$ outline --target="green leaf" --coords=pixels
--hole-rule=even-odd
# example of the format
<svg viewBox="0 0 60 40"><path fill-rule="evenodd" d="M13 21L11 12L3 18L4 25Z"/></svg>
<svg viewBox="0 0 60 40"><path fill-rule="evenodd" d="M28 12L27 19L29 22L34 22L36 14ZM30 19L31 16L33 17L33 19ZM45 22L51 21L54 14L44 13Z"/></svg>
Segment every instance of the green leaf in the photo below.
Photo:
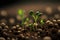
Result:
<svg viewBox="0 0 60 40"><path fill-rule="evenodd" d="M30 27L33 27L33 24L29 24Z"/></svg>
<svg viewBox="0 0 60 40"><path fill-rule="evenodd" d="M29 18L26 18L26 21L29 21Z"/></svg>
<svg viewBox="0 0 60 40"><path fill-rule="evenodd" d="M42 14L38 13L35 15L42 16L40 15Z"/></svg>
<svg viewBox="0 0 60 40"><path fill-rule="evenodd" d="M21 9L18 10L18 15L22 16L24 13L25 12Z"/></svg>
<svg viewBox="0 0 60 40"><path fill-rule="evenodd" d="M31 10L29 14L32 16L33 14L34 16L34 12Z"/></svg>
<svg viewBox="0 0 60 40"><path fill-rule="evenodd" d="M42 18L40 22L42 23L40 24L44 24L44 20Z"/></svg>
<svg viewBox="0 0 60 40"><path fill-rule="evenodd" d="M40 11L37 11L36 14L37 16L41 16L41 15Z"/></svg>

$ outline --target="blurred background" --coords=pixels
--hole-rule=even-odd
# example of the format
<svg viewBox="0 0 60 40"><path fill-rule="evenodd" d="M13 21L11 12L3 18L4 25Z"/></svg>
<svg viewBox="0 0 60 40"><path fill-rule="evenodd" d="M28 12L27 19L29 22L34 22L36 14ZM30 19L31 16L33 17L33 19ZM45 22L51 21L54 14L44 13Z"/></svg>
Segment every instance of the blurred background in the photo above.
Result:
<svg viewBox="0 0 60 40"><path fill-rule="evenodd" d="M7 11L10 14L12 13L14 15L17 14L17 11L18 9L22 9L25 10L25 13L32 9L32 10L39 10L43 12L47 12L48 13L48 12L51 13L52 12L52 15L55 14L57 12L58 13L60 11L60 1L59 0L0 0L0 13L3 10ZM50 14L49 14L51 16ZM58 12L57 11L58 11Z"/></svg>

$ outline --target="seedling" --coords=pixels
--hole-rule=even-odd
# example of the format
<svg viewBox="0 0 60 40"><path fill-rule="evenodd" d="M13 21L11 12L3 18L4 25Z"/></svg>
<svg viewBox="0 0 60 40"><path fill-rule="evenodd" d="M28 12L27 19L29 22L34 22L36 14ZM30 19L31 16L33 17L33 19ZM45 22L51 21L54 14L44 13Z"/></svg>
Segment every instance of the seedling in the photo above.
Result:
<svg viewBox="0 0 60 40"><path fill-rule="evenodd" d="M30 15L32 16L34 20L34 22L33 26L34 24L33 28L35 25L37 30L37 24L38 26L37 22L39 18L40 14L41 16L40 11L37 11L34 15L34 12L32 11L30 11Z"/></svg>
<svg viewBox="0 0 60 40"><path fill-rule="evenodd" d="M35 15L32 9L29 14L31 14L29 15L33 17L33 19L35 19ZM33 24L29 24L30 29L33 30L34 30L34 25Z"/></svg>
<svg viewBox="0 0 60 40"><path fill-rule="evenodd" d="M34 26L32 22L30 25L29 23L30 31L34 30Z"/></svg>
<svg viewBox="0 0 60 40"><path fill-rule="evenodd" d="M35 19L35 15L33 11L31 10L29 14L31 14L29 15L33 17L33 19Z"/></svg>
<svg viewBox="0 0 60 40"><path fill-rule="evenodd" d="M24 22L25 25L29 25L29 18L26 18Z"/></svg>
<svg viewBox="0 0 60 40"><path fill-rule="evenodd" d="M27 19L24 21L29 22L29 18L25 18Z"/></svg>
<svg viewBox="0 0 60 40"><path fill-rule="evenodd" d="M40 22L41 24L42 26L44 24L44 20L42 18Z"/></svg>
<svg viewBox="0 0 60 40"><path fill-rule="evenodd" d="M18 11L18 15L20 15L22 22L22 26L24 23L24 10L20 9Z"/></svg>
<svg viewBox="0 0 60 40"><path fill-rule="evenodd" d="M35 15L33 11L30 11L30 14L33 18L36 24L37 22L37 21L40 15L41 15L40 12L41 11L37 11Z"/></svg>
<svg viewBox="0 0 60 40"><path fill-rule="evenodd" d="M36 23L41 15L40 11L38 11L37 10L36 15L35 21Z"/></svg>
<svg viewBox="0 0 60 40"><path fill-rule="evenodd" d="M37 18L38 16L37 20L38 20L42 13L39 12L41 11L37 11L36 14ZM42 25L44 24L44 20L42 19L40 19L41 26Z"/></svg>

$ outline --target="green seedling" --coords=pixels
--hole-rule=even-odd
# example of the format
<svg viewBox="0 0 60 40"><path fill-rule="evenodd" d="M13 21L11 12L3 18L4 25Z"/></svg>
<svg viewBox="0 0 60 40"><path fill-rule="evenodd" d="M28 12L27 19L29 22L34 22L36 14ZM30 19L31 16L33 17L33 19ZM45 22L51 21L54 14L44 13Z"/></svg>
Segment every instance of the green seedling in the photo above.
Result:
<svg viewBox="0 0 60 40"><path fill-rule="evenodd" d="M24 21L29 22L29 18L25 18L27 19Z"/></svg>
<svg viewBox="0 0 60 40"><path fill-rule="evenodd" d="M34 21L33 28L35 25L37 30L37 24L38 26L37 22L39 18L41 15L40 11L37 11L34 15L34 12L32 11L30 11L30 14L33 18L35 22Z"/></svg>
<svg viewBox="0 0 60 40"><path fill-rule="evenodd" d="M33 18L35 22L36 23L40 15L40 12L38 10L35 15L33 11L30 11L30 14Z"/></svg>
<svg viewBox="0 0 60 40"><path fill-rule="evenodd" d="M44 23L44 20L42 18L40 21L41 25L45 24Z"/></svg>
<svg viewBox="0 0 60 40"><path fill-rule="evenodd" d="M29 26L29 18L26 18L24 22L24 24Z"/></svg>
<svg viewBox="0 0 60 40"><path fill-rule="evenodd" d="M42 13L39 12L41 11L37 11L36 14L37 18L38 16L37 20L38 20ZM43 25L44 24L44 20L42 19L40 19L40 23Z"/></svg>
<svg viewBox="0 0 60 40"><path fill-rule="evenodd" d="M41 15L40 11L37 11L35 17L35 21L36 23Z"/></svg>
<svg viewBox="0 0 60 40"><path fill-rule="evenodd" d="M29 23L30 31L34 30L34 27L32 23L30 25Z"/></svg>
<svg viewBox="0 0 60 40"><path fill-rule="evenodd" d="M24 23L24 10L20 9L18 11L18 15L20 16L22 21L22 26Z"/></svg>
<svg viewBox="0 0 60 40"><path fill-rule="evenodd" d="M31 15L36 23L35 19L35 15L33 11L31 10L29 14L30 14L30 17ZM33 29L34 31L34 24L29 24L29 25L32 31Z"/></svg>

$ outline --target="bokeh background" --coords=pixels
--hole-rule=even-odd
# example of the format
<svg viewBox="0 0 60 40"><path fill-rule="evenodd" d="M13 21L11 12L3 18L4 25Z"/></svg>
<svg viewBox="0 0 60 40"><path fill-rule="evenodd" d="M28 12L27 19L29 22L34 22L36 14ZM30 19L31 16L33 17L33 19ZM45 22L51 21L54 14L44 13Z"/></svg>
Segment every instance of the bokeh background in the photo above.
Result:
<svg viewBox="0 0 60 40"><path fill-rule="evenodd" d="M3 10L7 11L8 14L16 15L18 10L21 9L25 10L25 13L28 13L30 9L31 10L35 10L33 11L39 10L45 14L51 15L50 16L58 13L59 15L60 9L60 1L58 0L1 0L0 3L0 12Z"/></svg>

